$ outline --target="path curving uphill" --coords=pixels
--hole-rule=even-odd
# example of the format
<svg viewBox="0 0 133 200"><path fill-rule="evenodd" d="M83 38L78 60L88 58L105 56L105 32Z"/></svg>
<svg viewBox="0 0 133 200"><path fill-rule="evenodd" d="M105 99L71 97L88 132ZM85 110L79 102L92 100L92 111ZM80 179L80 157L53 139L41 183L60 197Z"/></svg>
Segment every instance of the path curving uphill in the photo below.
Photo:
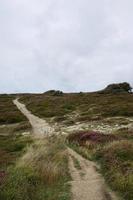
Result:
<svg viewBox="0 0 133 200"><path fill-rule="evenodd" d="M24 104L20 103L18 99L14 99L16 100L13 100L13 102L17 107L28 119L33 129L33 132L35 136L40 137L44 137L52 135L54 132L54 128L49 125L45 120L38 117L34 115L28 110Z"/></svg>
<svg viewBox="0 0 133 200"><path fill-rule="evenodd" d="M72 189L71 187L72 193L72 199L75 200L119 200L113 192L109 190L105 183L104 178L100 175L96 169L96 165L94 162L87 160L74 151L72 149L68 148L69 162L69 168L72 179L71 183ZM17 107L29 120L33 129L33 133L38 137L44 137L49 136L53 134L55 134L55 129L49 125L46 121L34 115L27 109L25 105L21 103L17 99L12 102L17 106ZM74 159L76 159L80 166L80 169L76 167L74 163Z"/></svg>

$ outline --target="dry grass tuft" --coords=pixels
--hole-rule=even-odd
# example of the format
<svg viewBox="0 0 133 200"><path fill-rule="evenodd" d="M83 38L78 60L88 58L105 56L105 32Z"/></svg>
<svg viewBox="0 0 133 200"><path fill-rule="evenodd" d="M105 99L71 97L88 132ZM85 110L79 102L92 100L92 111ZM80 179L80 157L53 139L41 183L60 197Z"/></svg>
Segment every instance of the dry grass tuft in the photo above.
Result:
<svg viewBox="0 0 133 200"><path fill-rule="evenodd" d="M66 151L63 146L59 145L58 142L54 142L53 144L50 143L46 140L42 141L37 141L33 146L29 147L26 154L22 157L21 161L19 161L18 166L24 167L23 166L31 167L39 174L42 179L44 183L51 184L57 181L61 176L65 176L66 172L64 169L64 161L66 164L67 160L67 155Z"/></svg>
<svg viewBox="0 0 133 200"><path fill-rule="evenodd" d="M104 174L107 180L113 189L121 193L121 194L124 198L125 199L132 200L133 194L133 189L132 191L133 185L133 145L132 141L128 140L123 140L119 141L116 141L111 143L107 145L102 149L97 150L95 157L101 164L102 173Z"/></svg>
<svg viewBox="0 0 133 200"><path fill-rule="evenodd" d="M38 140L30 147L27 148L27 153L18 161L14 167L9 169L8 174L9 174L5 183L1 186L0 199L7 200L19 200L17 199L24 200L45 200L69 200L71 196L70 189L70 185L67 183L71 180L68 171L68 166L67 153L65 149L65 145L59 141L55 141L55 139L45 139L40 141Z"/></svg>

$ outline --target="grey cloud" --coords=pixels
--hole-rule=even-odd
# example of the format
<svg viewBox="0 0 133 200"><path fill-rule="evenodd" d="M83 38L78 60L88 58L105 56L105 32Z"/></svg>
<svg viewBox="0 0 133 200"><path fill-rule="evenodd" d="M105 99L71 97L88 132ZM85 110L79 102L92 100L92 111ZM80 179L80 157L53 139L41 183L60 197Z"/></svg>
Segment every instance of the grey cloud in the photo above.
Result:
<svg viewBox="0 0 133 200"><path fill-rule="evenodd" d="M0 87L0 92L42 92L49 89L60 89L66 91L91 91L100 89L112 82L129 81L132 85L133 63L132 59L133 45L133 32L132 23L133 17L132 10L133 4L132 0L100 0L102 1L94 0L95 1L87 0L57 0L48 0L50 1L42 0L0 0L0 53L1 57L0 62L0 78L1 82Z"/></svg>

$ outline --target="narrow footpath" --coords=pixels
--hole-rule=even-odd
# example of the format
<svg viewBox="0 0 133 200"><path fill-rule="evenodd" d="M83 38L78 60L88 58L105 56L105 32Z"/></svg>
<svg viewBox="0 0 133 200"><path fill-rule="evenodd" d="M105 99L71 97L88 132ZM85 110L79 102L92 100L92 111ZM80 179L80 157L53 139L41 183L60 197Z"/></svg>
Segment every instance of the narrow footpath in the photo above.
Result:
<svg viewBox="0 0 133 200"><path fill-rule="evenodd" d="M54 134L54 128L49 125L46 121L34 115L27 109L25 105L19 102L18 99L14 100L13 102L17 107L28 119L33 129L33 132L36 137L44 137L49 136L53 134Z"/></svg>
<svg viewBox="0 0 133 200"><path fill-rule="evenodd" d="M119 200L113 192L109 190L105 183L104 179L101 175L97 170L96 165L94 162L84 159L84 158L74 151L72 149L68 148L69 162L69 168L72 179L71 183L72 189L71 187L72 195L73 200ZM21 103L17 99L13 101L14 103L17 107L29 120L32 126L35 136L40 137L51 136L49 135L55 134L55 129L49 125L46 121L34 115L28 110L27 109L25 105ZM76 159L80 166L80 169L76 167L75 168L74 159Z"/></svg>

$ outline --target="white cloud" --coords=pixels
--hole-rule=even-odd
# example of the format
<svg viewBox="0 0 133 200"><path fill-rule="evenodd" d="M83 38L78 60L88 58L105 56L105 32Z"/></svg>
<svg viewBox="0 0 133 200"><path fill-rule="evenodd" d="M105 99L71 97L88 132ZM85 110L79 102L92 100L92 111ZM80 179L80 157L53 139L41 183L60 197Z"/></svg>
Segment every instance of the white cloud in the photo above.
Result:
<svg viewBox="0 0 133 200"><path fill-rule="evenodd" d="M0 87L0 92L34 92L43 91L54 88L66 91L91 91L100 89L109 83L113 82L128 81L132 83L133 65L132 59L133 45L133 32L132 23L133 17L132 10L133 4L132 0L93 0L95 1L87 0L57 0L48 0L50 1L42 0L0 0L0 53L1 57L0 62L0 78L1 82Z"/></svg>

